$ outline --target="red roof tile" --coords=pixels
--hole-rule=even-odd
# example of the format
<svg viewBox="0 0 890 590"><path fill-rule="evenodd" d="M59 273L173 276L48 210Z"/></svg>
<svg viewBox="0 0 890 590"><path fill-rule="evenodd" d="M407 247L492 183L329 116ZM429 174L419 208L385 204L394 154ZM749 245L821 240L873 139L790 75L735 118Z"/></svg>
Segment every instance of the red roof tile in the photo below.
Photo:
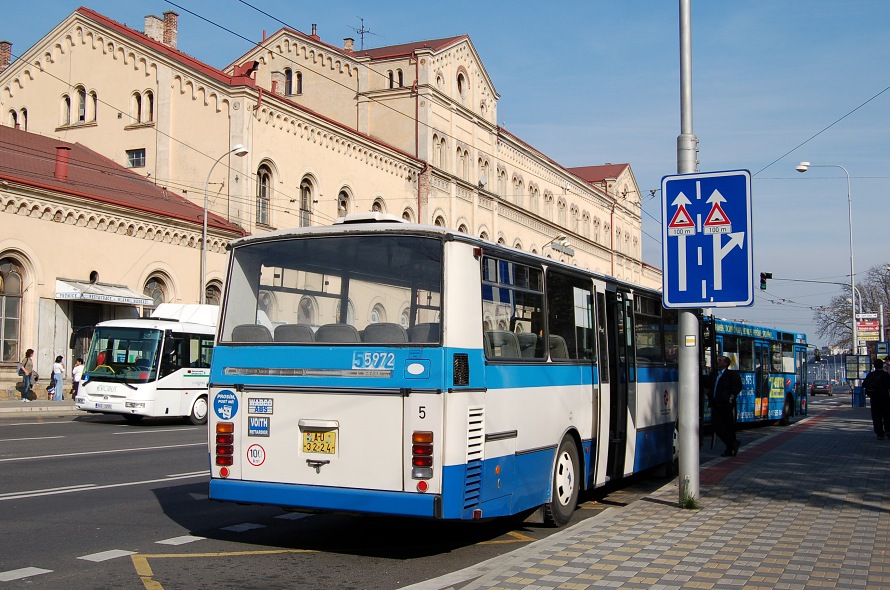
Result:
<svg viewBox="0 0 890 590"><path fill-rule="evenodd" d="M625 163L620 164L608 164L596 166L588 166L567 168L568 171L589 183L601 183L608 179L617 179L630 164Z"/></svg>
<svg viewBox="0 0 890 590"><path fill-rule="evenodd" d="M201 226L203 222L203 208L183 197L160 186L78 143L70 143L0 125L0 179L29 186L38 187L111 205L129 208L139 212L174 219ZM248 233L238 226L211 212L208 216L208 226L240 235ZM69 147L67 180L58 179L55 174L58 147Z"/></svg>
<svg viewBox="0 0 890 590"><path fill-rule="evenodd" d="M412 54L415 50L428 48L437 51L441 50L463 39L468 39L468 35L462 35L458 36L438 39L414 42L371 49L355 51L354 55L360 57L368 57L375 59L404 56Z"/></svg>

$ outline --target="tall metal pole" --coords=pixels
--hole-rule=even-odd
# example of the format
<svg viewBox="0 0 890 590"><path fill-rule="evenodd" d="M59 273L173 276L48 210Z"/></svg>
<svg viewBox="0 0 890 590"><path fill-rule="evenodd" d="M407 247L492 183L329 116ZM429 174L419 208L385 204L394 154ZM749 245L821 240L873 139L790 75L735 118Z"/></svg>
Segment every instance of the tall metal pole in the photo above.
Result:
<svg viewBox="0 0 890 590"><path fill-rule="evenodd" d="M679 498L681 503L686 499L699 497L699 408L700 404L699 369L699 320L694 310L681 310L679 314L679 348L678 355L679 371L678 434L679 456ZM681 132L677 140L677 174L693 173L697 171L697 139L693 133L692 112L691 0L679 0Z"/></svg>

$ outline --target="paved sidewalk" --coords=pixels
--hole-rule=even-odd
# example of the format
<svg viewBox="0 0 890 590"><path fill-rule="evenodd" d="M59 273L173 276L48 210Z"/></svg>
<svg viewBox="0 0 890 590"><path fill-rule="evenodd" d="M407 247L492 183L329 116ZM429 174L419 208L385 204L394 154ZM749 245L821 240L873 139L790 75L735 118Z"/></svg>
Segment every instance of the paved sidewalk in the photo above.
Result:
<svg viewBox="0 0 890 590"><path fill-rule="evenodd" d="M23 402L19 399L13 400L0 400L0 416L7 416L12 413L33 412L44 412L60 414L77 414L82 412L74 408L74 401L70 399L66 399L61 401L39 400L27 402Z"/></svg>
<svg viewBox="0 0 890 590"><path fill-rule="evenodd" d="M515 590L614 588L653 589L699 588L704 589L800 589L817 588L870 589L890 588L890 440L878 441L873 433L869 408L831 408L745 446L746 432L739 433L743 445L737 457L712 460L700 470L700 510L678 509L677 479L643 499L624 507L615 507L541 541L472 568L414 585L410 589Z"/></svg>

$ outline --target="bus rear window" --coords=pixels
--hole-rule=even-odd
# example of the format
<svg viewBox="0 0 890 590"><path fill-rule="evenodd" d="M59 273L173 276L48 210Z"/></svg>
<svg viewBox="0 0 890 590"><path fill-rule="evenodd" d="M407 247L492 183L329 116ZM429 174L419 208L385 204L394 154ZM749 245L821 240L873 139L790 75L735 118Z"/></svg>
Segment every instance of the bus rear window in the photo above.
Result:
<svg viewBox="0 0 890 590"><path fill-rule="evenodd" d="M264 344L309 344L317 342L345 345L359 343L397 345L436 343L440 341L442 262L442 242L436 239L382 234L303 238L254 243L235 249L224 306L219 343Z"/></svg>

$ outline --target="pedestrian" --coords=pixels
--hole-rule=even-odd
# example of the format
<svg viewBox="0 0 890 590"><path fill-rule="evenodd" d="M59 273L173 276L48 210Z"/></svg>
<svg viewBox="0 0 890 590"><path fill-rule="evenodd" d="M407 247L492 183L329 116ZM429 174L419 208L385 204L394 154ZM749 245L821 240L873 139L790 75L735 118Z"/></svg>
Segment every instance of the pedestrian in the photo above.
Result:
<svg viewBox="0 0 890 590"><path fill-rule="evenodd" d="M84 362L82 358L76 358L75 365L72 369L72 377L73 381L72 392L72 399L75 399L77 395L84 368Z"/></svg>
<svg viewBox="0 0 890 590"><path fill-rule="evenodd" d="M62 355L58 355L55 360L53 366L51 383L53 390L52 400L57 401L63 401L63 380L65 369Z"/></svg>
<svg viewBox="0 0 890 590"><path fill-rule="evenodd" d="M713 431L727 448L721 456L728 457L737 455L739 444L735 432L736 402L737 397L743 388L741 378L738 372L729 368L732 361L728 356L719 356L716 361L715 370L712 374L711 386L709 396L709 400L711 408L711 422Z"/></svg>
<svg viewBox="0 0 890 590"><path fill-rule="evenodd" d="M874 431L877 436L878 440L884 440L886 435L890 434L890 375L883 370L884 362L880 359L874 359L874 370L867 375L862 386L867 397L871 399L871 412Z"/></svg>
<svg viewBox="0 0 890 590"><path fill-rule="evenodd" d="M26 402L30 401L28 394L32 386L33 360L32 358L34 353L34 349L27 349L24 358L19 365L18 370L19 375L23 377L22 394L21 392L22 402Z"/></svg>

